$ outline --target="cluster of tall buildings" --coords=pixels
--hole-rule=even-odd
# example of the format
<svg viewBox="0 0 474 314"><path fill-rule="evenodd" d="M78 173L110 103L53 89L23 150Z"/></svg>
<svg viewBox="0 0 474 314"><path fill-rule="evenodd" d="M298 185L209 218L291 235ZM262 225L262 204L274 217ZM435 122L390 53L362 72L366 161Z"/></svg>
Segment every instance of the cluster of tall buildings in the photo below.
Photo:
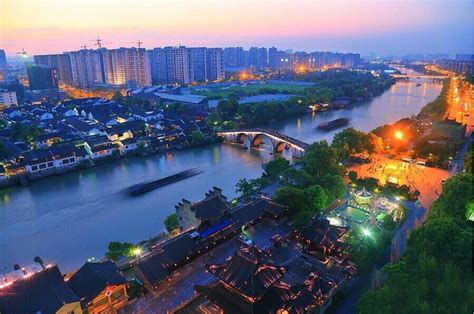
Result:
<svg viewBox="0 0 474 314"><path fill-rule="evenodd" d="M103 85L115 85L131 87L137 87L155 84L171 84L175 83L188 84L195 82L211 82L223 80L225 76L225 68L240 67L268 68L274 70L319 70L328 67L352 67L360 63L360 55L350 53L312 52L285 52L273 47L268 49L255 47L245 50L241 47L217 48L176 46L172 47L155 48L148 51L144 48L92 49L85 49L59 54L34 56L35 64L49 67L54 70L59 81L66 84L85 88Z"/></svg>
<svg viewBox="0 0 474 314"><path fill-rule="evenodd" d="M85 49L59 54L34 56L35 64L49 67L56 71L59 81L63 83L85 88L103 85L115 85L131 87L147 86L152 84L175 83L187 84L195 82L218 81L224 79L225 75L224 70L223 50L219 48L208 48L204 47L190 48L180 46L178 47L167 47L148 50L144 48L92 49Z"/></svg>
<svg viewBox="0 0 474 314"><path fill-rule="evenodd" d="M474 75L474 58L470 57L473 59L469 60L458 59L454 60L451 59L447 60L441 60L437 62L436 63L439 68L456 73L457 74L470 75Z"/></svg>
<svg viewBox="0 0 474 314"><path fill-rule="evenodd" d="M297 52L281 51L274 47L268 49L263 47L253 47L246 51L241 47L229 47L224 49L224 61L226 67L245 67L249 66L259 68L267 68L275 70L320 70L331 67L345 67L350 68L360 64L361 59L359 54L351 53L315 52Z"/></svg>
<svg viewBox="0 0 474 314"><path fill-rule="evenodd" d="M215 48L197 47L191 48L180 46L178 47L172 47L156 48L150 51L150 55L152 74L153 81L157 83L175 83L188 84L194 82L206 82L219 81L225 78L223 49L219 48Z"/></svg>

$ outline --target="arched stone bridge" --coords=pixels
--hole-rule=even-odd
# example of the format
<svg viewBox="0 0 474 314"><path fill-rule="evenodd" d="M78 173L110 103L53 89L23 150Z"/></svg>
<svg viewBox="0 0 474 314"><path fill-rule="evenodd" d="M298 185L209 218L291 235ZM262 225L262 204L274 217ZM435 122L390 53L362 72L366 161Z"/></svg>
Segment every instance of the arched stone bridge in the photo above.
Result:
<svg viewBox="0 0 474 314"><path fill-rule="evenodd" d="M284 149L291 149L293 158L302 158L305 152L309 147L311 145L308 144L270 129L247 129L245 130L237 130L216 132L219 136L223 137L226 141L234 143L244 144L246 139L248 139L251 146L256 147L260 146L263 142L263 138L267 138L270 139L274 153L282 153Z"/></svg>

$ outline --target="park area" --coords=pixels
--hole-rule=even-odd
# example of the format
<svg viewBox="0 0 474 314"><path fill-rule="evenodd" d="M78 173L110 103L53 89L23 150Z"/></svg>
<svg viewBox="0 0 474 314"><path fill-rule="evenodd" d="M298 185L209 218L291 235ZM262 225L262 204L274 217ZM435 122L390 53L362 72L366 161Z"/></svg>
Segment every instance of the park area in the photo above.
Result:
<svg viewBox="0 0 474 314"><path fill-rule="evenodd" d="M442 169L429 167L399 160L391 159L381 155L374 155L370 163L352 166L348 170L357 172L358 177L363 178L373 178L378 180L380 186L384 186L388 183L394 186L401 186L405 185L411 189L420 191L419 200L423 207L428 208L437 198L442 189L442 182L449 177L449 172Z"/></svg>
<svg viewBox="0 0 474 314"><path fill-rule="evenodd" d="M282 82L281 83L277 82L255 81L256 82L242 83L237 83L223 86L219 84L215 86L210 85L205 87L194 88L192 92L194 94L205 96L211 99L215 99L228 98L234 95L240 97L249 96L253 96L261 94L272 94L276 93L289 94L300 94L308 87L307 85L289 84Z"/></svg>

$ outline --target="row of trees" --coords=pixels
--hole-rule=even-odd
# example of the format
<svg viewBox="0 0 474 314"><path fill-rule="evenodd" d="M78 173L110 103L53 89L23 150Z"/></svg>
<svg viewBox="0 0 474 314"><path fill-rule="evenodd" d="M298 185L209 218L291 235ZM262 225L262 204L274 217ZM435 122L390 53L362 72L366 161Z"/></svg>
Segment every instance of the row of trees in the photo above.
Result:
<svg viewBox="0 0 474 314"><path fill-rule="evenodd" d="M426 222L423 226L413 231L409 238L407 252L399 263L385 265L384 272L386 277L380 289L366 292L359 301L357 307L357 313L471 313L474 306L474 289L472 256L472 249L473 237L472 222L466 220L467 214L474 203L474 176L470 173L464 173L455 176L447 181L439 198L434 204Z"/></svg>
<svg viewBox="0 0 474 314"><path fill-rule="evenodd" d="M299 74L289 79L296 79L315 82L315 85L304 89L299 97L291 99L287 101L274 101L243 104L239 105L237 96L232 96L227 99L223 99L219 100L216 111L211 114L208 119L209 124L214 125L218 125L226 121L235 121L239 124L247 126L252 126L266 124L272 121L281 120L291 116L300 115L307 111L308 105L322 102L326 103L332 101L338 97L348 97L354 101L369 98L386 90L389 86L393 84L393 80L389 76L375 77L370 74L358 73L350 71L326 71L328 72L309 73L302 76ZM266 90L262 89L257 93L272 93L276 90Z"/></svg>

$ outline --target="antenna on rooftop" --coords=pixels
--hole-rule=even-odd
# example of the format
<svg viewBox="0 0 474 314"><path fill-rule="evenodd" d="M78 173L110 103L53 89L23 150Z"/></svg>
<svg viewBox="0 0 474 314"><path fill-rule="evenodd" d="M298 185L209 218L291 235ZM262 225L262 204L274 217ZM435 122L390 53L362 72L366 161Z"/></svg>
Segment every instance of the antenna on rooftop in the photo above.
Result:
<svg viewBox="0 0 474 314"><path fill-rule="evenodd" d="M16 54L20 55L25 59L29 58L28 57L28 55L24 48L23 47L21 52L17 52Z"/></svg>
<svg viewBox="0 0 474 314"><path fill-rule="evenodd" d="M82 44L84 45L80 46L82 49L87 49L87 45L86 44Z"/></svg>

